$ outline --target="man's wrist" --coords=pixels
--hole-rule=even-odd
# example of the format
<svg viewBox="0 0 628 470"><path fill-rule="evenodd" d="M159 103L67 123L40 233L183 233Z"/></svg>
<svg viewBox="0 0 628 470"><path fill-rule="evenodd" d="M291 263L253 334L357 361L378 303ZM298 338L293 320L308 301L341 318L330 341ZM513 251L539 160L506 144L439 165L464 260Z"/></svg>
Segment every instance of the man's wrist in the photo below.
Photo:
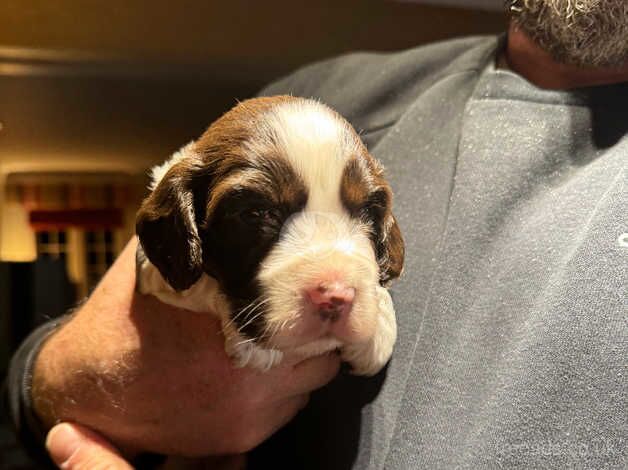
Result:
<svg viewBox="0 0 628 470"><path fill-rule="evenodd" d="M59 329L61 324L66 321L66 317L61 317L52 320L40 326L27 337L13 356L6 379L6 409L20 441L32 457L44 466L49 466L50 462L44 448L44 443L47 429L35 411L32 400L32 380L34 365L44 343Z"/></svg>
<svg viewBox="0 0 628 470"><path fill-rule="evenodd" d="M52 332L41 345L32 365L31 374L30 401L32 410L42 424L43 429L47 431L60 420L59 410L60 406L60 401L63 394L61 390L65 373L64 367L59 368L57 359L56 358L58 349L57 340L65 325L60 325L56 330Z"/></svg>

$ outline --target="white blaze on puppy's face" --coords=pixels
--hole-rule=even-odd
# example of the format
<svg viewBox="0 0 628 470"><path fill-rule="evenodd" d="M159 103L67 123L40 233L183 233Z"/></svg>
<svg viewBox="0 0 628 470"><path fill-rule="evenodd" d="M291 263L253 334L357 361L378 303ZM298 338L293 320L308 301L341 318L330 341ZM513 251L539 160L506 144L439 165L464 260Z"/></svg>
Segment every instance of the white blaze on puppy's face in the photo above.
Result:
<svg viewBox="0 0 628 470"><path fill-rule="evenodd" d="M268 123L271 128L283 158L287 159L296 173L303 181L308 191L307 211L333 212L339 214L348 214L340 199L341 180L348 160L357 155L360 150L360 143L352 128L339 116L324 105L311 101L297 101L278 105L268 117Z"/></svg>
<svg viewBox="0 0 628 470"><path fill-rule="evenodd" d="M379 281L379 269L370 235L370 228L359 218L351 217L341 198L342 179L349 160L358 156L363 149L355 132L343 120L327 107L314 102L297 101L279 105L265 117L281 154L304 184L307 191L307 202L303 211L295 214L285 222L280 238L261 265L258 277L267 298L266 335L264 339L269 346L282 349L303 347L324 348L334 347L349 341L364 341L373 335L378 311L375 291ZM332 322L320 317L315 306L308 301L308 292L321 286L339 286L354 293L350 307Z"/></svg>

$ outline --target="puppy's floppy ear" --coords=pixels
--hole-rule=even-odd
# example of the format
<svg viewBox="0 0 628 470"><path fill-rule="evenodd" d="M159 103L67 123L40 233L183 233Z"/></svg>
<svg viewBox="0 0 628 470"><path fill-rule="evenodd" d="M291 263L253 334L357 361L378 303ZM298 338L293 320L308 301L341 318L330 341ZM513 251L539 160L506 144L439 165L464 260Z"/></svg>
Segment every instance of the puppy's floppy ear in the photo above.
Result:
<svg viewBox="0 0 628 470"><path fill-rule="evenodd" d="M405 247L401 232L395 217L390 213L384 222L384 228L377 247L378 257L380 265L380 283L385 286L391 281L399 277L403 270Z"/></svg>
<svg viewBox="0 0 628 470"><path fill-rule="evenodd" d="M364 149L363 158L352 158L346 165L343 176L341 194L342 201L352 214L371 222L372 226L372 241L373 241L380 273L380 283L385 286L402 273L404 258L404 243L398 224L391 211L392 205L392 190L384 178L384 171L382 166Z"/></svg>
<svg viewBox="0 0 628 470"><path fill-rule="evenodd" d="M194 188L200 177L198 167L188 159L184 159L170 168L152 192L143 202L138 213L136 223L136 231L143 249L150 262L154 264L165 279L175 290L180 291L188 288L198 280L202 273L202 249L197 224L197 216L203 214L195 214L195 199Z"/></svg>

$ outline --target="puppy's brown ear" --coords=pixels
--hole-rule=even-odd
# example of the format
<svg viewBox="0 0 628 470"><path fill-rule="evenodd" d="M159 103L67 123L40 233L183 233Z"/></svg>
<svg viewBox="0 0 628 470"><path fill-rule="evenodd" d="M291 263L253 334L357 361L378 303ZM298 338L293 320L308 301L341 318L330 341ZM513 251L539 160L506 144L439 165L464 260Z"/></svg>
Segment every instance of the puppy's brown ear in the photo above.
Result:
<svg viewBox="0 0 628 470"><path fill-rule="evenodd" d="M166 281L177 291L185 290L197 281L202 273L202 249L196 221L194 187L196 179L194 165L184 160L171 167L149 196L143 202L136 218L136 232L146 256L157 268Z"/></svg>
<svg viewBox="0 0 628 470"><path fill-rule="evenodd" d="M391 213L384 222L384 230L382 230L382 235L378 244L378 257L380 265L380 283L385 286L393 280L399 277L403 270L405 247L401 232L397 222L394 216Z"/></svg>
<svg viewBox="0 0 628 470"><path fill-rule="evenodd" d="M364 150L363 157L351 159L347 164L344 171L341 190L341 199L352 215L362 218L370 223L372 227L372 237L379 266L381 285L385 286L394 279L400 276L403 268L404 258L404 242L397 222L392 213L392 190L384 178L384 170L378 162Z"/></svg>

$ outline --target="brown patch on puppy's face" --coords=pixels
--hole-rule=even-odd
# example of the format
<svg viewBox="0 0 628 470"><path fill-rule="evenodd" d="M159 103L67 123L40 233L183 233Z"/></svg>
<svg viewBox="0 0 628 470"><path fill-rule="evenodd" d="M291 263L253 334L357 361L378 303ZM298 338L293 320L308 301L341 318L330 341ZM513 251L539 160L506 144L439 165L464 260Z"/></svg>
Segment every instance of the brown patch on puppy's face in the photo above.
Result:
<svg viewBox="0 0 628 470"><path fill-rule="evenodd" d="M251 100L235 108L213 124L194 145L194 151L169 169L151 194L144 202L138 214L137 232L147 257L159 270L164 278L177 290L186 290L205 272L218 280L236 313L261 295L255 278L255 273L261 261L277 240L284 221L293 213L303 208L308 194L299 178L287 162L279 157L277 150L272 143L258 138L256 131L250 124L272 105L277 105L277 100ZM250 322L246 331L252 335L257 333L257 322ZM244 324L248 317L240 317Z"/></svg>
<svg viewBox="0 0 628 470"><path fill-rule="evenodd" d="M383 285L398 277L402 271L404 256L404 243L397 223L392 213L392 193L388 184L383 177L383 170L377 161L368 153L364 153L362 158L353 158L348 161L344 170L341 185L341 197L344 205L352 216L364 220L371 228L372 232L371 236L376 250L377 259L380 266L380 280Z"/></svg>
<svg viewBox="0 0 628 470"><path fill-rule="evenodd" d="M234 318L241 331L251 337L255 337L261 334L262 317L252 320L252 315L236 315L263 295L256 277L260 264L272 247L279 239L281 230L286 220L293 214L303 209L308 194L297 176L286 165L273 165L274 169L262 172L256 168L237 171L218 184L210 197L206 217L202 225L204 271L219 280L228 298L235 313ZM289 179L284 177L291 175Z"/></svg>
<svg viewBox="0 0 628 470"><path fill-rule="evenodd" d="M232 175L235 181L240 173L244 181L244 173L257 170L258 175L277 165L269 162L268 155L255 155L247 151L246 144L255 140L255 129L249 124L266 110L282 99L261 99L249 101L235 108L211 125L196 143L187 147L185 154L166 163L167 170L159 179L153 191L143 203L138 213L136 229L149 260L156 265L163 276L176 290L184 290L196 282L202 273L201 239L198 230L202 223L207 223L207 217L212 209L211 205L221 199L219 190L212 198L214 190L220 182ZM258 186L265 182L258 179ZM253 183L255 178L248 178Z"/></svg>

